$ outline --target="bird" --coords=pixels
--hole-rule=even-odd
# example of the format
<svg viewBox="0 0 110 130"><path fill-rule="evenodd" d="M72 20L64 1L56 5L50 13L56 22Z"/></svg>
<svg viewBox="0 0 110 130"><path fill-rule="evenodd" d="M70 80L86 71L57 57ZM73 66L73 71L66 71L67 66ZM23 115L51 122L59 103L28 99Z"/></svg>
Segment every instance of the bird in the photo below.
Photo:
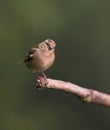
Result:
<svg viewBox="0 0 110 130"><path fill-rule="evenodd" d="M32 73L39 78L38 74L36 73L41 72L42 74L42 75L46 81L46 76L44 72L45 71L53 65L55 58L55 49L56 45L55 41L51 39L48 39L40 43L36 44L30 49L25 58L23 61L23 63L25 63L28 68L31 69Z"/></svg>

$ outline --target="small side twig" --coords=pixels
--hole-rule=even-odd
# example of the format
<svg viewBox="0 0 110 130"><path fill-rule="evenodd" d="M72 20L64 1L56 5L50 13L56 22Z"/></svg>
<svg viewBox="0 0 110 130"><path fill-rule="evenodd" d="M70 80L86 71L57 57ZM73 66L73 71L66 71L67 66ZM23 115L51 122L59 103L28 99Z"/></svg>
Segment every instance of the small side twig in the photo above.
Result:
<svg viewBox="0 0 110 130"><path fill-rule="evenodd" d="M53 89L62 90L66 92L68 92L75 95L79 97L84 101L88 103L94 103L96 104L105 106L110 107L110 95L104 93L91 89L84 88L72 83L59 80L51 79L48 78L47 81L48 83L45 84L41 82L38 81L40 80L36 80L36 87L43 88L49 88Z"/></svg>

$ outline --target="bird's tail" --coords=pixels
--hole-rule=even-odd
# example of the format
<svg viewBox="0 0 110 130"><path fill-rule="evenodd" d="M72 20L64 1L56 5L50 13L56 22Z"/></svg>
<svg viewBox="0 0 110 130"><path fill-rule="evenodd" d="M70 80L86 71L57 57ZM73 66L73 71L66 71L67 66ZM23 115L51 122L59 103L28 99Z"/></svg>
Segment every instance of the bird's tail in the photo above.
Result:
<svg viewBox="0 0 110 130"><path fill-rule="evenodd" d="M24 63L24 59L21 60L16 63L20 64Z"/></svg>

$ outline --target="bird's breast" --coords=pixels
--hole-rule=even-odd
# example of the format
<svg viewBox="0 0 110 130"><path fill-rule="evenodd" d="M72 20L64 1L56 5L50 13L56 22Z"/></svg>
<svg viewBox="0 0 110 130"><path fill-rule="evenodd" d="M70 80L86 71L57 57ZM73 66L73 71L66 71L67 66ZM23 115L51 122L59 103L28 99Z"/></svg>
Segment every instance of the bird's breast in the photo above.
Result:
<svg viewBox="0 0 110 130"><path fill-rule="evenodd" d="M36 54L35 54L31 62L27 62L27 66L34 72L34 71L38 71L39 72L47 70L48 68L52 66L53 63L55 58L55 54L53 53L43 53L39 54L40 52Z"/></svg>
<svg viewBox="0 0 110 130"><path fill-rule="evenodd" d="M56 55L52 54L50 55L46 55L42 57L39 57L38 60L37 64L38 62L38 67L40 71L44 71L48 69L50 67L51 67L54 62L55 56Z"/></svg>

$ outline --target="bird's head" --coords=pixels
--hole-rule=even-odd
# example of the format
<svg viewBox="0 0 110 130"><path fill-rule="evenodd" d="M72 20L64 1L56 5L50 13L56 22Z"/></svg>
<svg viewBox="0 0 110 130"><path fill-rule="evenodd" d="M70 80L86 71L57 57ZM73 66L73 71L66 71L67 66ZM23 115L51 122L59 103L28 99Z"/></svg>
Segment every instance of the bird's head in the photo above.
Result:
<svg viewBox="0 0 110 130"><path fill-rule="evenodd" d="M54 49L56 45L55 41L51 40L52 39L48 39L44 41L48 49L49 50L53 50Z"/></svg>

